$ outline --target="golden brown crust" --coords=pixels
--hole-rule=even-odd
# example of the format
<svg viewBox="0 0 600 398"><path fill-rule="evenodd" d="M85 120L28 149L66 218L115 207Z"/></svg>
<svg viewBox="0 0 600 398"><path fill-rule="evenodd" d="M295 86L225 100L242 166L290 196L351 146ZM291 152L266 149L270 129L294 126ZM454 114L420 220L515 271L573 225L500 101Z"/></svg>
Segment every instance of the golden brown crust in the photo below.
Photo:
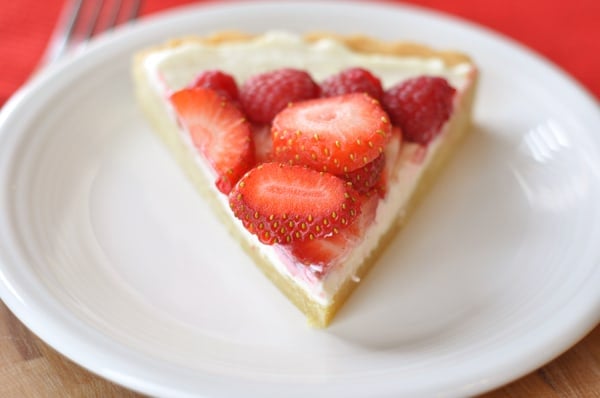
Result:
<svg viewBox="0 0 600 398"><path fill-rule="evenodd" d="M472 60L465 54L455 51L440 51L424 45L411 42L395 41L383 41L363 35L357 35L345 36L337 34L325 32L314 32L304 35L305 39L310 42L321 40L325 38L330 38L342 42L349 48L356 52L410 57L429 58L435 58L440 59L448 66L453 66L462 63L472 63Z"/></svg>
<svg viewBox="0 0 600 398"><path fill-rule="evenodd" d="M254 248L245 239L227 214L226 210L208 188L211 184L197 168L194 157L179 138L179 128L172 121L163 105L162 100L149 84L142 60L148 55L166 48L172 48L191 42L198 42L208 45L219 45L226 42L247 41L258 36L235 31L225 31L203 37L189 37L173 40L161 45L148 49L136 54L133 64L133 73L138 101L156 131L173 153L196 187L206 198L233 235L266 276L306 315L310 324L316 327L326 327L357 285L354 279L347 279L340 288L329 305L323 305L313 299L289 277L283 275ZM452 152L469 130L473 100L477 78L477 70L473 69L472 82L460 96L458 106L462 111L451 118L445 147L438 152L418 184L416 190L406 207L399 211L396 224L381 239L378 246L360 266L355 275L360 278L365 276L405 222L413 209L422 198ZM469 57L459 52L451 51L438 51L419 44L403 42L385 42L361 35L345 36L330 33L314 32L304 36L307 41L312 42L325 38L332 38L343 43L356 52L427 58L434 57L442 60L448 67L463 63L472 63Z"/></svg>
<svg viewBox="0 0 600 398"><path fill-rule="evenodd" d="M463 63L474 63L469 56L457 51L439 50L417 43L405 41L384 41L363 35L342 35L329 32L310 32L303 36L306 41L313 42L324 39L333 39L345 44L349 48L356 52L363 53L425 58L435 58L440 59L448 66L454 66ZM174 39L143 51L137 54L137 58L142 58L150 53L169 48L174 48L184 44L194 42L217 46L224 43L241 42L252 40L260 35L231 30L218 32L205 36L191 36Z"/></svg>

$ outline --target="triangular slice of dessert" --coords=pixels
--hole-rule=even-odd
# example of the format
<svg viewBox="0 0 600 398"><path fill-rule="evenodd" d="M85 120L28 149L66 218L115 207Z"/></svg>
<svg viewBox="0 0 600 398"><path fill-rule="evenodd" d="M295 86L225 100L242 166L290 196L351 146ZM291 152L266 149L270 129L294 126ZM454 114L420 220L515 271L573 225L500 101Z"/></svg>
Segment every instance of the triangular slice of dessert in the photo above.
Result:
<svg viewBox="0 0 600 398"><path fill-rule="evenodd" d="M180 39L136 54L133 66L137 97L150 122L195 184L263 272L305 313L311 325L325 327L397 232L470 126L472 105L478 69L467 56L454 52L441 52L416 44L385 42L360 36L351 37L316 34L299 36L278 31L259 35L220 33L209 37Z"/></svg>

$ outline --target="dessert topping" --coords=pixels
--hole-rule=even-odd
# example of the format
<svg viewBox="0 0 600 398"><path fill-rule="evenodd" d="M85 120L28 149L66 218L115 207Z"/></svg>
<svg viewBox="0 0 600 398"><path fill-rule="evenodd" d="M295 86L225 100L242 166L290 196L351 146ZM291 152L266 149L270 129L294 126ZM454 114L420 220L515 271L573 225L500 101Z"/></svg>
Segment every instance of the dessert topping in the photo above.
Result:
<svg viewBox="0 0 600 398"><path fill-rule="evenodd" d="M360 206L357 200L358 195L347 182L331 174L314 170L306 167L277 163L264 163L251 170L238 182L229 195L229 204L235 216L240 219L247 230L257 236L262 243L269 244L282 243L287 244L292 242L317 239L337 234L342 230L352 224L360 212Z"/></svg>
<svg viewBox="0 0 600 398"><path fill-rule="evenodd" d="M442 77L421 76L401 82L387 90L383 97L383 104L390 117L393 124L401 127L405 140L427 145L439 132L442 126L451 114L453 106L453 98L456 90Z"/></svg>
<svg viewBox="0 0 600 398"><path fill-rule="evenodd" d="M209 162L217 175L216 185L221 192L228 194L230 207L246 228L265 244L285 244L302 263L319 265L328 264L345 253L362 235L375 216L378 200L385 195L390 172L396 162L403 139L426 145L434 138L451 113L455 90L443 78L423 76L404 81L383 92L379 79L366 70L352 67L322 82L322 97L318 98L321 90L306 71L287 68L256 75L247 80L239 91L234 79L222 71L205 71L199 75L191 86L172 95L171 100L181 123L189 131L193 143ZM255 123L246 122L245 115Z"/></svg>
<svg viewBox="0 0 600 398"><path fill-rule="evenodd" d="M350 172L345 173L341 175L346 181L350 182L355 190L360 193L366 193L372 189L377 184L381 177L381 174L384 169L386 161L384 152L374 160L362 167Z"/></svg>
<svg viewBox="0 0 600 398"><path fill-rule="evenodd" d="M270 125L262 124L252 124L252 130L253 140L255 147L255 159L257 164L268 162L272 160L272 139Z"/></svg>
<svg viewBox="0 0 600 398"><path fill-rule="evenodd" d="M239 96L237 84L232 76L219 70L206 70L197 75L190 88L210 88L225 96L230 100L237 101Z"/></svg>
<svg viewBox="0 0 600 398"><path fill-rule="evenodd" d="M375 218L379 199L377 195L361 196L361 213L354 222L347 228L341 230L339 234L319 239L309 240L294 242L287 247L296 258L302 263L306 265L317 265L326 266L334 263L341 258L364 237L365 231ZM319 269L320 274L326 273L327 269Z"/></svg>
<svg viewBox="0 0 600 398"><path fill-rule="evenodd" d="M251 121L259 123L269 123L273 120L274 116L291 103L318 97L320 91L319 87L308 73L301 70L289 68L284 68L263 73L250 77L242 86L240 92L240 97L243 108L246 114Z"/></svg>
<svg viewBox="0 0 600 398"><path fill-rule="evenodd" d="M353 67L345 70L328 78L321 83L321 96L328 97L354 93L366 93L377 100L381 100L383 93L382 85L380 79L375 76L367 70L359 67Z"/></svg>
<svg viewBox="0 0 600 398"><path fill-rule="evenodd" d="M250 126L239 109L215 90L200 88L189 88L175 92L170 98L178 116L180 122L190 134L193 144L204 156L210 164L217 175L216 185L219 190L227 195L240 177L254 165L254 146L252 139Z"/></svg>
<svg viewBox="0 0 600 398"><path fill-rule="evenodd" d="M391 136L391 124L387 115L376 100L366 94L355 94L315 99L292 104L279 113L273 121L272 127L274 155L275 159L292 164L306 165L317 170L338 174L347 173L362 167L376 159L380 155Z"/></svg>

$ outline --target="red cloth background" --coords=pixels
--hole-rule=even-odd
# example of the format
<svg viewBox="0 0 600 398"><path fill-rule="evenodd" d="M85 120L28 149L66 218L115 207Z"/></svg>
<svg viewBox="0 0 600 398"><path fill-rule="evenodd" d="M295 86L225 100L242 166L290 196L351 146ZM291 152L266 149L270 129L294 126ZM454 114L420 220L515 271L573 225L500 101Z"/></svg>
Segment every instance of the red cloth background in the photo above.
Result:
<svg viewBox="0 0 600 398"><path fill-rule="evenodd" d="M414 4L445 12L481 24L515 39L538 52L559 66L574 77L594 95L600 99L600 0L580 0L558 1L534 0L529 1L517 0L488 1L480 0L405 0L404 3ZM66 0L2 0L0 4L0 107L17 88L24 83L36 66L44 50L62 8ZM171 7L191 3L193 0L144 0L141 12L146 15Z"/></svg>

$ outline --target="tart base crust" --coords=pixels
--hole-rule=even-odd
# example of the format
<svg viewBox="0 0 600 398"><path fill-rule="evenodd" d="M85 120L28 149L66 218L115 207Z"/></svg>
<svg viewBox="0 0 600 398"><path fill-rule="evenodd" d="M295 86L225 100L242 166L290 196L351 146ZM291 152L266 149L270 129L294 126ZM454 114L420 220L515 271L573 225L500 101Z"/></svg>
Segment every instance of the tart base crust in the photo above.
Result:
<svg viewBox="0 0 600 398"><path fill-rule="evenodd" d="M324 305L314 300L290 278L281 274L277 269L254 248L250 245L232 221L221 203L210 188L213 182L208 180L198 168L193 155L182 141L178 125L172 119L161 98L152 87L148 79L143 63L147 55L165 48L175 47L191 41L199 41L205 44L218 45L225 42L251 40L254 36L236 32L222 32L202 38L195 37L173 40L163 45L148 49L136 54L132 66L136 97L141 108L153 129L165 144L198 190L210 204L212 208L229 231L261 270L306 316L310 325L321 328L328 326L331 321L359 283L355 282L356 278L349 278L344 282L329 304ZM424 197L429 188L443 169L444 164L470 130L472 109L477 79L477 73L475 68L470 83L462 94L456 107L461 112L454 112L448 123L446 142L437 152L420 180L408 203L397 212L396 221L380 240L377 246L363 262L355 274L359 280L363 279ZM435 57L442 59L446 65L451 66L465 62L472 63L466 55L451 51L439 52L419 44L399 42L394 43L384 42L363 36L342 36L325 33L312 33L305 36L306 41L313 41L326 37L331 37L345 44L356 52L394 54L402 56Z"/></svg>

